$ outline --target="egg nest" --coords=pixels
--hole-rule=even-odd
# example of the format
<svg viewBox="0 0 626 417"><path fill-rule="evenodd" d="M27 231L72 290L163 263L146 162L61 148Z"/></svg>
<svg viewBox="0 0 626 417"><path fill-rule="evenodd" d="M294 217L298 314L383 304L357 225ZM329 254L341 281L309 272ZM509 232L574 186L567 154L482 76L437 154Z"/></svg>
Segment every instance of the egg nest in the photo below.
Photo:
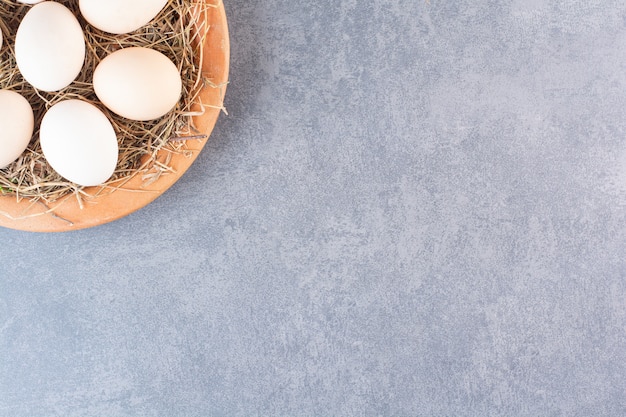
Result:
<svg viewBox="0 0 626 417"><path fill-rule="evenodd" d="M170 0L160 13L147 25L130 34L114 35L103 32L89 25L82 17L76 0L57 1L73 11L83 29L86 47L85 61L81 72L71 85L57 92L45 92L37 90L24 80L16 65L14 46L17 29L23 17L32 6L8 0L0 0L0 26L4 39L0 54L0 89L8 89L20 93L31 103L35 118L35 129L28 147L18 159L0 171L0 195L14 195L18 200L27 199L47 205L73 192L81 205L83 201L104 190L113 191L131 177L141 175L145 185L153 183L163 175L171 173L168 163L170 156L177 153L190 154L185 145L188 140L203 140L207 137L195 129L192 117L201 113L203 109L192 108L202 88L223 88L202 75L202 49L205 33L197 29L198 18L210 7L218 7L218 0L200 3L182 0ZM54 104L67 99L80 99L95 105L109 118L117 135L119 150L118 162L112 177L100 187L83 187L66 180L53 170L44 157L39 142L39 125L46 111ZM180 71L183 87L181 96L177 105L171 112L158 119L145 122L132 121L112 113L100 103L93 89L92 78L95 69L100 61L111 53L122 48L138 46L148 47L162 53L172 60ZM216 107L223 108L221 103Z"/></svg>

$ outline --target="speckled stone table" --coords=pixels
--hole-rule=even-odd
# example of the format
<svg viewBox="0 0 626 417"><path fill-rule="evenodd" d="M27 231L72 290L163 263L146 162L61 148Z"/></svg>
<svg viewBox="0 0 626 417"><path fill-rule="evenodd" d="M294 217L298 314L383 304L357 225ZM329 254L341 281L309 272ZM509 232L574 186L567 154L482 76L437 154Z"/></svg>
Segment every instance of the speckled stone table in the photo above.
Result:
<svg viewBox="0 0 626 417"><path fill-rule="evenodd" d="M226 102L229 115L221 118L211 140L189 172L160 199L135 214L108 225L67 234L33 234L1 229L3 248L0 285L0 417L71 416L624 416L626 407L626 2L613 0L397 0L341 1L225 0L230 23L232 47L231 83Z"/></svg>

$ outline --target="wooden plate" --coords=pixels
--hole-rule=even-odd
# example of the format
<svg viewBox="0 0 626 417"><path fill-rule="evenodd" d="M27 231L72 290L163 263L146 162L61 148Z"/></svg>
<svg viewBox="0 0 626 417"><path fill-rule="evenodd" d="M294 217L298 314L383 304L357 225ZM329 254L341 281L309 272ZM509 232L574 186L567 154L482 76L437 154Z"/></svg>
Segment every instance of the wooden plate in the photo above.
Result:
<svg viewBox="0 0 626 417"><path fill-rule="evenodd" d="M146 186L141 174L137 174L114 191L104 189L100 187L89 187L86 192L94 197L83 200L81 205L74 195L67 196L48 206L40 202L33 202L27 199L17 200L15 196L0 196L0 226L20 230L38 232L57 232L77 230L101 225L121 218L130 214L152 202L176 182L192 164L208 140L187 140L187 148L190 152L183 154L172 154L168 165L173 171ZM210 7L201 19L206 21L209 28L203 48L203 72L216 85L225 85L228 79L230 49L226 14L221 0L204 0L210 2L220 1L216 7ZM195 124L199 131L209 136L214 127L220 113L225 88L206 87L200 94L200 101L206 105L204 113L194 118ZM162 151L161 157L166 157Z"/></svg>

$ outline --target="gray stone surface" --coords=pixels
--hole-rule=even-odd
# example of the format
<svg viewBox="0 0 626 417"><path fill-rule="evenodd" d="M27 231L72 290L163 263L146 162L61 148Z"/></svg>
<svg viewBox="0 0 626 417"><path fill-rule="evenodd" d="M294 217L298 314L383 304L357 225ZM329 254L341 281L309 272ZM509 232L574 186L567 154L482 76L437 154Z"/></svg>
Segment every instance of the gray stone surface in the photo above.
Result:
<svg viewBox="0 0 626 417"><path fill-rule="evenodd" d="M626 416L626 25L626 2L614 0L395 0L341 1L225 0L230 22L232 46L231 84L226 101L230 116L221 118L211 140L189 172L160 199L137 213L109 225L69 234L44 235L0 229L3 246L0 287L0 416L551 416Z"/></svg>

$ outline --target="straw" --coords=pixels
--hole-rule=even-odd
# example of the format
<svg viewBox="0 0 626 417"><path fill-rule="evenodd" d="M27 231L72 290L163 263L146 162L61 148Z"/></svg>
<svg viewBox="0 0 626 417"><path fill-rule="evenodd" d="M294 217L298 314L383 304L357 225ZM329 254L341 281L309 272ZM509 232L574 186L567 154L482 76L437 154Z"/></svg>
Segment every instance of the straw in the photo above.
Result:
<svg viewBox="0 0 626 417"><path fill-rule="evenodd" d="M16 1L0 0L0 28L4 36L4 44L0 52L0 89L9 89L20 93L31 103L35 116L35 131L28 147L19 159L0 171L0 194L14 195L18 200L26 199L45 204L49 204L74 193L79 204L104 190L111 192L135 175L141 175L146 184L156 181L160 176L169 172L168 160L156 161L158 151L166 149L172 152L185 152L186 140L207 139L193 126L191 106L196 101L199 92L208 82L202 75L202 46L207 28L197 29L197 17L216 4L183 0L169 0L166 6L150 24L128 35L112 35L92 27L81 17L77 0L58 1L74 12L83 28L86 46L86 59L81 73L71 85L61 91L50 93L36 90L22 78L15 61L14 47L15 35L21 19L32 6L21 4ZM39 142L39 124L46 111L53 105L67 99L80 99L95 105L105 113L111 122L117 135L119 147L119 160L113 176L94 193L92 188L84 188L66 180L54 171L44 157ZM91 83L93 73L98 63L105 57L116 50L135 46L149 47L162 53L172 60L180 71L183 84L183 92L176 108L161 118L146 122L132 121L116 115L108 110L98 101Z"/></svg>

